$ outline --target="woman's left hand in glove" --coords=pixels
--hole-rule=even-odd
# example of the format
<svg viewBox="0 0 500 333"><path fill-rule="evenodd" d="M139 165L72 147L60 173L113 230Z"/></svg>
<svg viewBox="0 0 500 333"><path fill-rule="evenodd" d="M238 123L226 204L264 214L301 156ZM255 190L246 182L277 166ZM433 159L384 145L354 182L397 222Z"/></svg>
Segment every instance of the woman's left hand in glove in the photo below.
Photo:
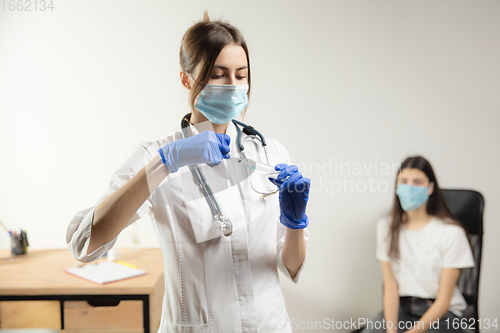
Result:
<svg viewBox="0 0 500 333"><path fill-rule="evenodd" d="M291 229L303 229L307 227L309 223L309 219L305 213L308 199L311 182L310 178L304 178L296 165L279 164L275 166L276 171L281 171L276 179L269 178L271 182L279 187L280 218L280 222L287 227Z"/></svg>

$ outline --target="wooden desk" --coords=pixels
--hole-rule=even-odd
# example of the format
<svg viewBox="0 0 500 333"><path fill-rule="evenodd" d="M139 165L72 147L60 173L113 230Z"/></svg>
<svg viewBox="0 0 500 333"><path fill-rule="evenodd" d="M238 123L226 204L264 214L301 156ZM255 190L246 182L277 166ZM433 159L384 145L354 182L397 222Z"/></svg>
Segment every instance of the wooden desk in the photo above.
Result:
<svg viewBox="0 0 500 333"><path fill-rule="evenodd" d="M65 329L65 301L86 301L91 303L108 302L126 300L142 300L143 322L144 332L156 332L160 321L164 291L163 266L161 249L143 249L139 252L135 252L125 249L121 249L123 260L136 265L147 272L145 275L101 285L88 281L65 272L66 268L72 267L77 263L69 249L41 250L35 250L29 249L27 254L11 257L8 250L0 250L0 301L16 301L53 300L60 301L61 329ZM98 261L103 261L107 258L102 258Z"/></svg>

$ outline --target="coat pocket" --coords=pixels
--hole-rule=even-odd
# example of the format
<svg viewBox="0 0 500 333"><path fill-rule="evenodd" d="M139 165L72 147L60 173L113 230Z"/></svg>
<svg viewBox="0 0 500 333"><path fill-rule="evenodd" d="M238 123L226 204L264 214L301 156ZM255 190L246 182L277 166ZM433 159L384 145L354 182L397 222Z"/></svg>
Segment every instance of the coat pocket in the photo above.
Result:
<svg viewBox="0 0 500 333"><path fill-rule="evenodd" d="M210 331L209 328L209 324L193 325L179 325L171 323L164 321L162 321L161 326L159 330L159 332L177 333L207 333Z"/></svg>
<svg viewBox="0 0 500 333"><path fill-rule="evenodd" d="M197 199L187 200L185 202L190 221L197 243L203 242L220 236L215 230L214 225L215 219L206 198L202 197ZM245 226L246 225L245 210L237 184L222 191L220 191L214 194L224 216L231 220L233 232Z"/></svg>

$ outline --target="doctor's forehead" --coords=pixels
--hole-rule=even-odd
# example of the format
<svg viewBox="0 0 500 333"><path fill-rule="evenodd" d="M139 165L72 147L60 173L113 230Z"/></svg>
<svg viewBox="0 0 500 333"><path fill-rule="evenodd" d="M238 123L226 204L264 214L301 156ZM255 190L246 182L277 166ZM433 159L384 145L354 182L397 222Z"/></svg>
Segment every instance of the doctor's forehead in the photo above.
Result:
<svg viewBox="0 0 500 333"><path fill-rule="evenodd" d="M229 69L235 70L242 69L248 69L248 64L246 54L244 50L240 45L233 44L229 44L224 47L215 61L214 68Z"/></svg>

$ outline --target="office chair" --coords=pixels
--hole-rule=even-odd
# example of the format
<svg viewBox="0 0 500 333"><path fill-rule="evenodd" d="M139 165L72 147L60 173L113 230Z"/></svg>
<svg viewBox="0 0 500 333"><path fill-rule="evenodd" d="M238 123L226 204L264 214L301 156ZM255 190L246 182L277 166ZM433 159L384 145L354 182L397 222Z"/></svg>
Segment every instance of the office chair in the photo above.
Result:
<svg viewBox="0 0 500 333"><path fill-rule="evenodd" d="M479 279L481 263L483 231L483 217L484 201L483 197L479 192L471 190L447 189L442 189L442 193L449 208L453 214L463 225L469 234L472 252L474 257L475 266L471 268L462 268L457 284L465 299L468 304L467 308L464 310L462 318L467 318L467 325L468 329L463 330L466 333L479 333L479 327L477 323L479 318L478 311L478 299ZM353 333L359 333L365 328L363 327L357 330L351 332Z"/></svg>
<svg viewBox="0 0 500 333"><path fill-rule="evenodd" d="M467 326L472 329L465 330L465 332L474 332L479 333L479 328L477 322L479 318L478 311L478 292L482 252L483 230L483 217L484 201L483 197L479 192L471 190L447 189L442 189L442 192L448 206L457 219L461 222L469 234L472 252L474 257L475 266L471 268L462 268L457 284L465 299L468 304L467 308L464 310L462 318L467 318Z"/></svg>

